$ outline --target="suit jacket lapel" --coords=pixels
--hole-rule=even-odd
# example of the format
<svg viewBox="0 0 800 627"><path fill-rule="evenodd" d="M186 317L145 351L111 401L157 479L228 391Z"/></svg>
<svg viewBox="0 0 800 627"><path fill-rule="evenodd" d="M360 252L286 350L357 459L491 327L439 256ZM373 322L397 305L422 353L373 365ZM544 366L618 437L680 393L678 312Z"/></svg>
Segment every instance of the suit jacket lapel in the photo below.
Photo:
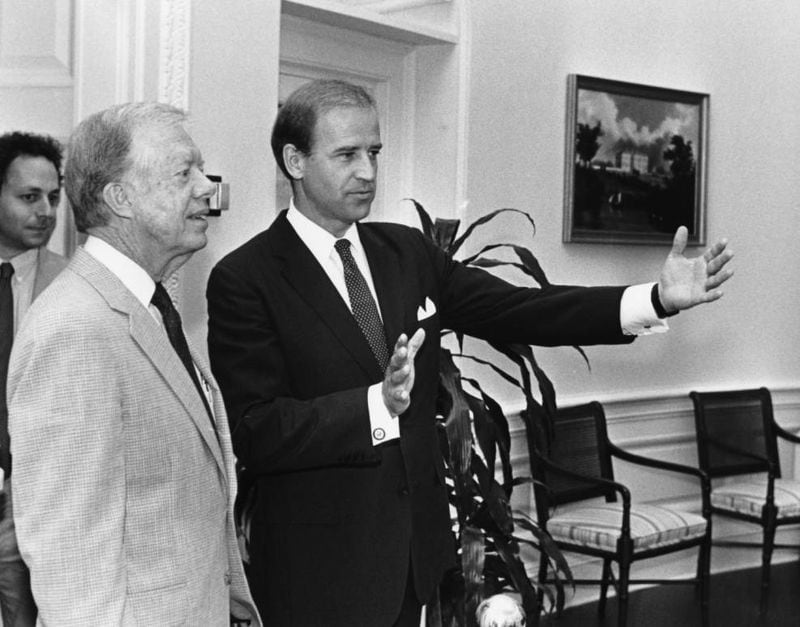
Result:
<svg viewBox="0 0 800 627"><path fill-rule="evenodd" d="M286 280L309 307L316 311L320 320L340 341L343 347L371 378L382 378L383 374L380 369L368 343L351 312L325 272L288 222L284 211L278 217L270 228L270 246L273 250Z"/></svg>
<svg viewBox="0 0 800 627"><path fill-rule="evenodd" d="M110 307L128 316L130 333L133 340L142 350L183 405L226 477L227 475L219 444L209 422L206 410L190 377L177 354L170 344L165 332L149 312L118 279L103 265L82 249L77 249L71 267L93 285L106 301ZM164 420L169 420L170 416L164 416Z"/></svg>

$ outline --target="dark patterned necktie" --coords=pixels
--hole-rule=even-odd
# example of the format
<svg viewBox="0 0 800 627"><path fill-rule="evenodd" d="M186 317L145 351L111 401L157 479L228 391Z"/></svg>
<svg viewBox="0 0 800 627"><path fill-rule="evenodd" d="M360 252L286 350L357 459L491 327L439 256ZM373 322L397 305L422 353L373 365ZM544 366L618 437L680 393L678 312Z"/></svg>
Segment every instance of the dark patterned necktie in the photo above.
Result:
<svg viewBox="0 0 800 627"><path fill-rule="evenodd" d="M0 466L5 472L7 478L10 473L10 453L8 427L8 412L6 396L6 391L9 359L14 335L14 308L11 278L14 273L14 268L9 262L5 262L0 265Z"/></svg>
<svg viewBox="0 0 800 627"><path fill-rule="evenodd" d="M181 318L166 290L161 283L157 283L151 301L161 314L164 326L170 342L184 365L196 388L211 419L212 426L216 429L212 415L206 396L201 387L182 327Z"/></svg>
<svg viewBox="0 0 800 627"><path fill-rule="evenodd" d="M389 361L389 354L383 325L379 315L376 303L363 276L358 268L350 250L350 241L346 239L339 239L335 244L335 249L342 259L345 281L353 314L369 344L381 370L385 370Z"/></svg>

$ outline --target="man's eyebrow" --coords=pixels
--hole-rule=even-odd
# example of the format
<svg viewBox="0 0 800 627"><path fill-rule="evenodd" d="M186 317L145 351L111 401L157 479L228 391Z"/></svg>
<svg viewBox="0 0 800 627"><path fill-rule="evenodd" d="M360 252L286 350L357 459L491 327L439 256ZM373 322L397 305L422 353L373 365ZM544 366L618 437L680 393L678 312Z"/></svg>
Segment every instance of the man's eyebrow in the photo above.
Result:
<svg viewBox="0 0 800 627"><path fill-rule="evenodd" d="M26 185L19 188L19 191L24 193L35 192L45 192L46 190L45 188L33 185ZM51 189L50 191L54 191L62 189L61 188L60 184L56 187Z"/></svg>
<svg viewBox="0 0 800 627"><path fill-rule="evenodd" d="M196 164L201 167L204 165L204 161L199 150L188 150L187 150L174 154L171 162L174 167L179 167Z"/></svg>
<svg viewBox="0 0 800 627"><path fill-rule="evenodd" d="M333 149L333 153L346 152L353 152L358 150L363 146L359 145L342 145L344 146L339 146ZM382 149L383 146L382 143L377 143L375 144L371 144L366 148L369 150Z"/></svg>

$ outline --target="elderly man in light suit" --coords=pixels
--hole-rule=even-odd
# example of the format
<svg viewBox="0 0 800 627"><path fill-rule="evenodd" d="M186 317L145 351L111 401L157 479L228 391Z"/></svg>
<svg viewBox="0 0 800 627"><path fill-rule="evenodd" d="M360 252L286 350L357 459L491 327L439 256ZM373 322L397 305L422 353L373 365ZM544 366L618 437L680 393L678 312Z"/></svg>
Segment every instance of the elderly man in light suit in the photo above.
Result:
<svg viewBox="0 0 800 627"><path fill-rule="evenodd" d="M11 358L8 389L15 490L15 516L21 552L30 569L33 592L42 625L228 625L232 617L261 625L243 574L232 515L236 489L233 458L224 407L214 379L199 354L187 344L178 315L161 283L206 243L208 200L214 188L202 171L201 155L184 128L184 114L172 107L155 103L135 103L113 107L85 119L72 135L65 171L65 188L75 214L77 227L90 235L66 269L32 307L18 335Z"/></svg>

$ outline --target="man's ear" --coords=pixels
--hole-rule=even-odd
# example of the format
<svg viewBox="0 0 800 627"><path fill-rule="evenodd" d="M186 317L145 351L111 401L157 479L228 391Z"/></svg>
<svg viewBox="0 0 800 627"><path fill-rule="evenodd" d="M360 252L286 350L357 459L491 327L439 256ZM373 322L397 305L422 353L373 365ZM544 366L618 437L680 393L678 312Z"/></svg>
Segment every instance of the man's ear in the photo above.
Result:
<svg viewBox="0 0 800 627"><path fill-rule="evenodd" d="M305 153L296 148L296 146L291 144L284 145L282 154L285 166L287 170L293 179L302 179L304 176L306 157Z"/></svg>
<svg viewBox="0 0 800 627"><path fill-rule="evenodd" d="M103 189L103 198L106 204L115 215L125 218L132 216L133 204L129 197L128 191L125 185L119 182L112 182L105 185Z"/></svg>

